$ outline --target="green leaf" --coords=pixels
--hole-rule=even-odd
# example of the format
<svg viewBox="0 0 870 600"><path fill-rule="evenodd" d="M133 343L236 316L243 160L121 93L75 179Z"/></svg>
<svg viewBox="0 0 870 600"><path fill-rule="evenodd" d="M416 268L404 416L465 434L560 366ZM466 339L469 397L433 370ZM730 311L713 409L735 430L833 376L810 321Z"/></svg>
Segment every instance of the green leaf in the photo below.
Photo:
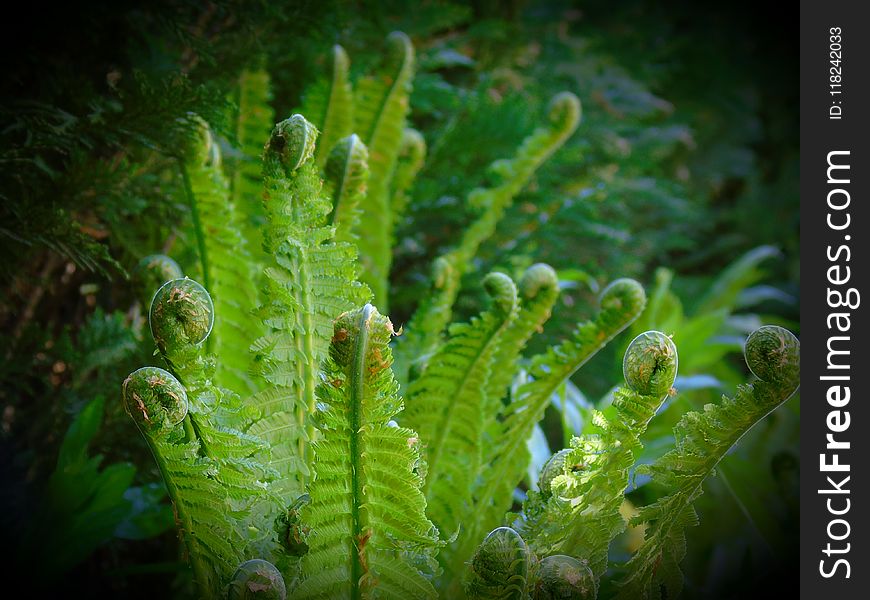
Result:
<svg viewBox="0 0 870 600"><path fill-rule="evenodd" d="M420 441L416 431L394 425L391 420L403 407L390 367L392 360L389 342L394 333L391 322L368 305L343 315L336 321L329 359L325 365L323 382L318 388L317 426L321 437L315 442L315 476L309 488L311 501L302 511L303 520L311 529L308 552L303 558L303 581L293 592L292 598L435 598L431 581L434 551L439 542L436 528L425 516L425 501L422 491Z"/></svg>

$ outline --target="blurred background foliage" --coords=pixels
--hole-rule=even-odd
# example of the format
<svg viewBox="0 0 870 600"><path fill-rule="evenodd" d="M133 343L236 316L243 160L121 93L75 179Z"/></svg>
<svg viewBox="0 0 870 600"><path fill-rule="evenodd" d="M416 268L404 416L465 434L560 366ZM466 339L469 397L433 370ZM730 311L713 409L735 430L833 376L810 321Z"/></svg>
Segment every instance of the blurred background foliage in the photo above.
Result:
<svg viewBox="0 0 870 600"><path fill-rule="evenodd" d="M408 319L426 285L431 260L455 243L470 217L464 194L497 176L485 170L490 161L507 156L533 128L548 98L565 88L581 96L584 115L580 129L539 172L476 258L480 272L496 268L516 276L532 262L547 262L558 270L564 292L542 339L553 341L591 311L596 292L615 277L634 276L646 286L651 303L639 322L587 366L558 396L531 444L538 462L585 428L590 407L607 405L611 388L621 382L621 355L633 335L651 327L673 335L680 350L679 392L653 422L646 436L645 462L667 451L678 416L728 393L747 375L739 354L744 336L761 323L780 323L799 334L797 39L786 26L774 28L747 1L710 6L640 0L420 2L412 9L403 1L70 3L4 20L0 109L0 327L0 405L0 520L23 565L57 547L44 572L79 590L144 597L183 585L183 577L150 575L184 573L166 499L141 436L135 435L118 399L121 380L152 353L129 270L145 255L168 250L184 265L193 256L177 161L186 138L183 117L192 110L207 119L233 157L233 85L243 68L266 67L273 78L273 107L281 118L299 106L302 90L326 67L329 47L338 41L353 58L353 73L367 72L377 60L384 36L397 28L411 35L419 57L409 122L423 133L429 147L396 248L391 316L398 324ZM787 564L797 555L798 397L767 419L725 461L698 504L702 525L690 531L686 597L739 597L776 557ZM475 273L470 274L458 307L463 318L477 310L483 296ZM636 504L647 504L658 492L639 479L629 498ZM641 532L629 531L613 550L616 561L625 559Z"/></svg>

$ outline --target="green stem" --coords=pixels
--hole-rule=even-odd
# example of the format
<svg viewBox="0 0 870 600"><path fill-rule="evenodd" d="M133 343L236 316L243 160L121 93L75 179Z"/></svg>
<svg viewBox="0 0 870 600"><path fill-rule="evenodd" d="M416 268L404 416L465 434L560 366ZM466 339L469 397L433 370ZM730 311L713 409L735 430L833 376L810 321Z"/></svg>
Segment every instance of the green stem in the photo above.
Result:
<svg viewBox="0 0 870 600"><path fill-rule="evenodd" d="M374 307L367 303L361 312L359 331L355 344L355 353L351 371L350 392L350 446L351 474L351 512L353 536L351 542L354 546L352 550L351 580L352 584L351 591L353 600L358 600L360 596L359 582L364 571L357 545L361 539L362 533L361 517L359 507L365 500L360 479L361 451L360 447L361 405L365 392L366 358L368 342L368 322Z"/></svg>

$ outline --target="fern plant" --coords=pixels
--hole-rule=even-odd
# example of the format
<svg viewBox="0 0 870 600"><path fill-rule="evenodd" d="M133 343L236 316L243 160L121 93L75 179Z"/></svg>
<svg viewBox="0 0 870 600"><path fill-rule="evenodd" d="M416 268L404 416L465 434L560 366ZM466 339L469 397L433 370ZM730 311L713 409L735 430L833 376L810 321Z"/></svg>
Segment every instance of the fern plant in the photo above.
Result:
<svg viewBox="0 0 870 600"><path fill-rule="evenodd" d="M406 192L426 153L420 135L403 127L414 57L406 35L389 36L390 52L378 75L349 84L347 54L335 47L331 74L308 93L303 104L318 124L297 113L275 125L262 153L262 202L253 210L249 161L237 160L224 171L206 125L193 116L192 150L180 162L194 219L198 283L152 261L145 269L152 282L171 277L153 294L148 318L162 365L139 368L122 384L125 406L150 446L171 498L200 597L399 598L461 597L502 598L594 597L607 567L610 541L626 527L619 510L645 427L671 390L677 368L675 343L660 332L643 333L630 346L625 358L626 387L615 394L615 416L596 415L599 435L579 438L547 463L536 491L530 490L519 515L510 514L517 489L523 489L529 460L527 442L555 392L600 349L638 318L647 302L643 288L631 279L617 279L602 291L596 316L578 324L568 339L538 355L524 358L527 343L549 318L560 290L556 273L545 264L532 265L517 282L497 271L482 278L492 305L466 323L450 323L462 276L471 272L475 252L495 230L505 210L542 163L573 133L581 118L578 99L566 91L552 100L547 122L524 141L513 158L496 162L497 183L468 194L477 215L455 248L435 261L430 294L402 333L370 301L385 307L393 225L407 202ZM659 557L681 533L704 478L744 431L789 396L796 385L797 346L773 329L749 338L750 367L765 381L741 391L738 400L703 419L687 416L674 455L651 469L655 478L674 484L674 493L640 514L654 522L649 539L629 568L626 584L655 595ZM261 76L241 80L246 103L268 98ZM260 130L250 114L239 115L240 132ZM245 247L258 235L263 244L256 253ZM529 376L513 386L523 365ZM704 435L715 443L702 449Z"/></svg>

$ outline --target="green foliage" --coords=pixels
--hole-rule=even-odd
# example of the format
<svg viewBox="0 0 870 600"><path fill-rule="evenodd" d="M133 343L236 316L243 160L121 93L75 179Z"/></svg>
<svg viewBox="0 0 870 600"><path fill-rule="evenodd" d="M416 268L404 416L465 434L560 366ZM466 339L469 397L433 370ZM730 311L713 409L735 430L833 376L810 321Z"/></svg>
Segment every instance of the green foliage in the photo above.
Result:
<svg viewBox="0 0 870 600"><path fill-rule="evenodd" d="M64 573L83 560L100 545L111 539L114 533L131 514L131 505L125 495L133 480L136 469L132 464L120 462L101 467L103 456L89 456L88 447L95 437L103 419L104 401L100 397L85 405L69 427L64 436L55 468L48 480L46 489L32 519L26 525L13 561L17 568L25 569L37 559L40 565L40 577L31 584L39 589L50 586ZM43 551L47 544L51 552Z"/></svg>
<svg viewBox="0 0 870 600"><path fill-rule="evenodd" d="M460 595L463 571L477 596L585 597L596 593L603 567L624 562L637 549L640 526L613 540L632 504L649 508L648 542L628 568L627 590L675 594L684 528L694 504L706 523L773 538L763 494L788 504L798 471L787 444L800 418L794 402L748 434L723 462L709 463L728 441L710 434L722 414L680 422L672 462L666 458L679 417L741 379L730 355L759 323L796 319L796 303L776 287L796 291L794 204L794 135L787 100L772 98L768 67L733 68L747 52L732 38L711 45L690 27L697 14L675 8L680 34L643 0L616 7L592 0L581 12L562 1L466 7L438 0L407 10L398 4L163 4L129 10L80 6L38 15L29 38L16 44L3 81L0 232L4 300L0 305L4 450L12 449L10 495L24 510L1 512L15 535L35 515L48 526L83 508L71 525L26 535L64 548L51 568L54 582L73 565L65 532L78 531L83 552L104 545L75 579L94 587L96 565L114 595L130 594L131 572L177 570L187 559L202 597L278 597L329 589L323 564L335 565L350 595ZM632 336L619 339L578 374L578 368L635 318L632 334L661 329L681 347L680 394L646 427L664 390L646 396L623 389L591 405L618 377L615 358ZM372 369L396 357L395 365L361 377L384 382L384 391L357 403L333 384L343 377L330 355L340 314L357 314L372 295L357 279L370 283L375 302L409 333L374 345ZM71 413L87 432L62 450L87 445L113 467L72 469L69 482L55 473L55 455ZM705 588L722 575L702 559L724 547L706 528L693 532L686 573ZM82 488L128 460L144 467L105 486L111 520L82 499ZM477 546L488 531L508 524L518 531L499 533L522 550L501 570ZM638 285L625 281L603 294L600 314L583 323L602 284L614 275L652 277L647 311ZM124 385L127 409L144 436L132 436L120 402L92 409L135 366L151 364ZM168 491L185 550L119 541L154 536L172 522ZM354 429L338 407L380 407L375 431ZM752 353L754 372L776 379L776 344ZM53 499L58 480L69 505L27 512L32 495ZM303 96L301 113L321 134L295 116L268 133L316 78ZM151 322L157 354L140 315L164 283ZM533 131L548 99L556 96L556 121ZM705 517L723 499L742 508L723 519ZM546 463L536 490L534 474L551 447L568 446ZM565 88L582 98L585 130L572 137L580 107ZM674 549L651 579L648 562ZM552 338L574 329L574 338L547 350ZM599 582L605 597L624 572ZM93 532L81 532L79 516L96 519ZM189 578L180 572L175 591L189 592ZM123 269L138 264L131 287ZM679 465L695 465L688 484ZM77 449L76 465L94 462ZM630 470L658 459L658 468ZM65 37L88 28L87 39ZM722 47L736 60L721 63Z"/></svg>
<svg viewBox="0 0 870 600"><path fill-rule="evenodd" d="M418 435L409 428L391 426L391 420L403 407L391 369L390 339L395 333L389 320L370 305L337 318L328 361L324 368L325 379L318 388L318 399L324 404L317 416L317 426L323 437L315 443L317 477L310 486L311 502L303 511L302 518L312 530L309 539L310 549L303 560L303 581L293 594L298 598L368 597L427 598L436 596L431 581L432 554L438 543L437 531L425 515L426 502L421 490L424 468L420 455Z"/></svg>
<svg viewBox="0 0 870 600"><path fill-rule="evenodd" d="M250 431L263 437L273 448L270 465L280 473L276 491L288 507L301 493L310 469L310 455L306 447L313 435L313 426L308 420L315 410L316 401L315 390L319 382L321 363L327 356L334 318L365 300L370 292L356 281L356 249L347 242L332 242L336 230L329 226L330 202L321 192L321 183L314 160L316 129L299 114L276 125L265 151L265 208L268 225L265 232L264 249L275 258L265 273L264 303L259 313L269 331L253 345L259 372L268 384L249 402L259 417Z"/></svg>
<svg viewBox="0 0 870 600"><path fill-rule="evenodd" d="M698 523L693 503L703 491L702 484L713 472L726 453L755 425L786 401L797 390L799 383L799 342L789 331L776 326L764 326L751 334L745 344L746 363L758 379L740 387L733 398L723 396L721 404L707 404L702 412L687 412L675 428L676 447L652 465L639 469L668 488L668 494L642 509L634 519L634 523L650 522L643 544L627 565L627 574L620 590L621 598L661 598L665 593L669 597L678 595L682 588L682 576L679 565L686 553L685 529Z"/></svg>

